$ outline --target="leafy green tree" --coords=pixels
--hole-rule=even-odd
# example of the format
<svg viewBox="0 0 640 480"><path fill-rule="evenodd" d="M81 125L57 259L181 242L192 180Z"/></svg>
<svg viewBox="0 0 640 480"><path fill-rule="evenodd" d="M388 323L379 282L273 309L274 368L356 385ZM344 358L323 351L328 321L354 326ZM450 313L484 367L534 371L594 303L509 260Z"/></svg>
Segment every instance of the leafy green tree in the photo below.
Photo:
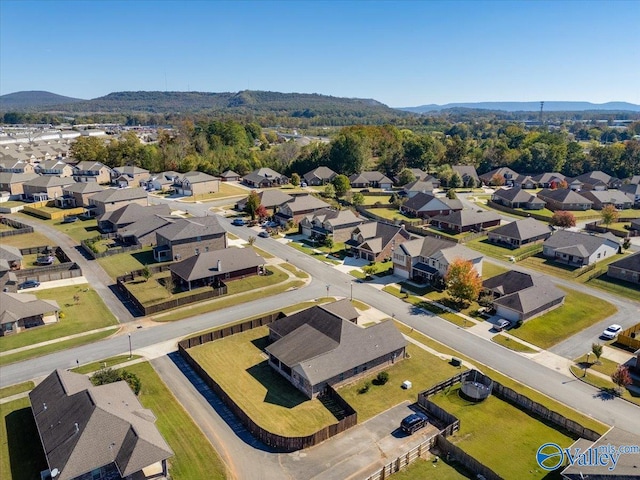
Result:
<svg viewBox="0 0 640 480"><path fill-rule="evenodd" d="M325 186L323 195L327 198L335 198L336 194L336 190L333 184L330 183Z"/></svg>
<svg viewBox="0 0 640 480"><path fill-rule="evenodd" d="M631 245L631 241L629 237L625 237L623 241L623 242L622 246L624 250L628 250L629 249Z"/></svg>
<svg viewBox="0 0 640 480"><path fill-rule="evenodd" d="M334 241L332 237L328 235L324 237L324 241L323 242L324 246L328 248L329 249L329 253L331 253L334 245Z"/></svg>
<svg viewBox="0 0 640 480"><path fill-rule="evenodd" d="M290 181L293 186L299 186L301 182L301 178L299 174L295 172L293 173L292 173Z"/></svg>
<svg viewBox="0 0 640 480"><path fill-rule="evenodd" d="M451 176L451 177L448 184L450 188L459 188L463 185L462 179L459 173L458 172L454 172Z"/></svg>
<svg viewBox="0 0 640 480"><path fill-rule="evenodd" d="M456 259L450 265L445 276L445 283L448 293L455 302L462 305L467 304L477 299L482 289L482 280L470 261L460 259Z"/></svg>
<svg viewBox="0 0 640 480"><path fill-rule="evenodd" d="M359 192L354 192L351 197L351 201L352 205L357 206L363 205L365 199L363 194Z"/></svg>
<svg viewBox="0 0 640 480"><path fill-rule="evenodd" d="M144 279L146 283L152 275L150 270L148 266L146 264L142 270L142 276Z"/></svg>
<svg viewBox="0 0 640 480"><path fill-rule="evenodd" d="M594 363L599 363L599 360L603 352L603 345L599 343L592 343L592 352L596 358L596 362Z"/></svg>
<svg viewBox="0 0 640 480"><path fill-rule="evenodd" d="M616 222L619 217L619 212L614 205L607 205L603 207L600 213L601 218L604 225L608 226L611 224Z"/></svg>
<svg viewBox="0 0 640 480"><path fill-rule="evenodd" d="M335 195L339 198L344 196L351 187L348 177L344 175L340 174L335 176L332 182L335 189Z"/></svg>
<svg viewBox="0 0 640 480"><path fill-rule="evenodd" d="M97 137L88 136L78 137L70 147L70 155L79 162L86 161L96 161L104 163L107 158L107 148L104 141Z"/></svg>
<svg viewBox="0 0 640 480"><path fill-rule="evenodd" d="M364 165L368 158L368 150L364 139L354 132L348 131L342 133L331 143L331 147L329 152L330 166L334 171L340 171L347 175L362 171Z"/></svg>
<svg viewBox="0 0 640 480"><path fill-rule="evenodd" d="M554 212L554 213L549 223L553 226L564 228L574 227L576 225L576 221L575 217L571 212L567 211L559 211Z"/></svg>
<svg viewBox="0 0 640 480"><path fill-rule="evenodd" d="M250 215L251 220L255 220L258 209L261 201L259 196L256 191L251 191L247 199L244 209L244 211Z"/></svg>
<svg viewBox="0 0 640 480"><path fill-rule="evenodd" d="M103 385L117 382L122 380L127 382L127 383L136 396L138 395L142 386L140 379L133 373L123 370L115 370L109 367L101 369L94 373L90 378L93 385Z"/></svg>
<svg viewBox="0 0 640 480"><path fill-rule="evenodd" d="M416 180L416 178L413 172L407 168L406 168L402 170L398 176L398 183L401 185L405 185L412 182Z"/></svg>
<svg viewBox="0 0 640 480"><path fill-rule="evenodd" d="M449 189L446 194L446 197L449 199L457 199L457 196L455 190L451 189Z"/></svg>
<svg viewBox="0 0 640 480"><path fill-rule="evenodd" d="M375 272L376 270L376 266L372 264L362 267L363 272L364 272L367 279L371 277Z"/></svg>

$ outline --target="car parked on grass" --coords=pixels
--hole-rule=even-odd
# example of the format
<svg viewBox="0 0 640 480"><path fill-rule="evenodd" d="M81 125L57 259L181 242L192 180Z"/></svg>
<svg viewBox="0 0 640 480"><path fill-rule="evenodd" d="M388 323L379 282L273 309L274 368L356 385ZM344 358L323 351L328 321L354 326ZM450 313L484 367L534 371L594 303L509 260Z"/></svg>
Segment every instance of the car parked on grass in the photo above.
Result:
<svg viewBox="0 0 640 480"><path fill-rule="evenodd" d="M414 433L418 430L425 427L428 423L428 417L424 413L420 412L416 412L404 418L401 423L401 429L406 433L410 435Z"/></svg>
<svg viewBox="0 0 640 480"><path fill-rule="evenodd" d="M35 288L39 286L40 286L40 282L39 282L35 280L26 280L18 285L18 288L21 289Z"/></svg>
<svg viewBox="0 0 640 480"><path fill-rule="evenodd" d="M511 327L511 322L505 319L500 319L495 323L494 328L496 331L500 332L507 329Z"/></svg>
<svg viewBox="0 0 640 480"><path fill-rule="evenodd" d="M612 324L603 331L601 335L604 338L611 340L615 338L622 329L621 325L616 324Z"/></svg>

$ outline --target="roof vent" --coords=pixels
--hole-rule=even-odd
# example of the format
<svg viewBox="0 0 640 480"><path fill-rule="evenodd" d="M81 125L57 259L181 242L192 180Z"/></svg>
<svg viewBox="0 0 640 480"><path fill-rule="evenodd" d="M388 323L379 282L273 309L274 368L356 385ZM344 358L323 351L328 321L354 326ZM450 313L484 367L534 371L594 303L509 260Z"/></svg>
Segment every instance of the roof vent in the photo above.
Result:
<svg viewBox="0 0 640 480"><path fill-rule="evenodd" d="M43 402L43 411L46 411L47 410L47 406L46 402Z"/></svg>
<svg viewBox="0 0 640 480"><path fill-rule="evenodd" d="M75 429L75 433L79 433L79 426L77 422L75 424L74 422Z"/></svg>

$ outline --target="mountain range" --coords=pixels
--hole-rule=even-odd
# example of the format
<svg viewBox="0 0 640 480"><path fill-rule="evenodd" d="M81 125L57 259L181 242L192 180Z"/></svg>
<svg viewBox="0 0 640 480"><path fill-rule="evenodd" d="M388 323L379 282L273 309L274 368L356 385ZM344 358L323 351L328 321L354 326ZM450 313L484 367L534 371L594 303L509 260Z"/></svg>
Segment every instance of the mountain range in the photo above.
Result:
<svg viewBox="0 0 640 480"><path fill-rule="evenodd" d="M436 112L451 109L470 109L515 112L534 112L540 110L540 102L472 102L470 103L450 103L442 105L431 104L413 107L401 107L400 110L407 111L414 113L423 113ZM589 102L575 101L545 101L543 110L549 112L604 111L629 111L640 112L640 105L624 102L610 102L599 104Z"/></svg>

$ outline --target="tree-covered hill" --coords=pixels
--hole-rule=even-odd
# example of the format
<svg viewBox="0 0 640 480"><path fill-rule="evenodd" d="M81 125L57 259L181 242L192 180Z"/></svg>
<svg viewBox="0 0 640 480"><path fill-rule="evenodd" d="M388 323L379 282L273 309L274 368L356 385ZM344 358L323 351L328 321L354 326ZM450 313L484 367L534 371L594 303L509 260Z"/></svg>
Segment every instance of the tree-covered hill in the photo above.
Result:
<svg viewBox="0 0 640 480"><path fill-rule="evenodd" d="M0 96L0 110L14 110L35 109L55 105L62 105L84 101L81 99L68 97L45 91L21 91Z"/></svg>

